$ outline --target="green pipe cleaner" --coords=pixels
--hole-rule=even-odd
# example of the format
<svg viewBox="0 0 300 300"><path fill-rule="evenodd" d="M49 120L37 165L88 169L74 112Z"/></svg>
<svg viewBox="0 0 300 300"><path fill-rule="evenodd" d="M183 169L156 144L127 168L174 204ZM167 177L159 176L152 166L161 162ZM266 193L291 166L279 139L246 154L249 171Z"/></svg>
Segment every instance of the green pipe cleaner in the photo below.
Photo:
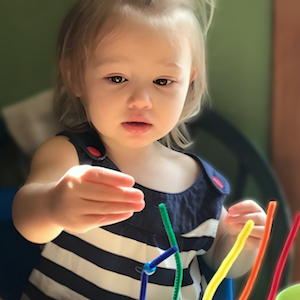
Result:
<svg viewBox="0 0 300 300"><path fill-rule="evenodd" d="M179 250L177 242L169 217L166 207L164 203L160 203L162 204L159 204L159 208L162 220L169 240L171 247L176 246ZM177 250L175 254L176 268L176 274L174 287L173 300L178 300L183 277L183 272L179 251Z"/></svg>

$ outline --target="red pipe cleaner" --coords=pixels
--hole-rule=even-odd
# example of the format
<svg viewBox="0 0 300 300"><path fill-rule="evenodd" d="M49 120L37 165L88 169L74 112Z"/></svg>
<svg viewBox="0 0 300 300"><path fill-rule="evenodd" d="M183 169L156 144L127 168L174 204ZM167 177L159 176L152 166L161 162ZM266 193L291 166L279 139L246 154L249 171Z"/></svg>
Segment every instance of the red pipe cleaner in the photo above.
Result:
<svg viewBox="0 0 300 300"><path fill-rule="evenodd" d="M277 291L281 277L282 272L291 246L296 236L300 223L300 213L297 213L291 230L289 234L281 254L276 268L274 277L269 296L267 300L274 300L276 296Z"/></svg>

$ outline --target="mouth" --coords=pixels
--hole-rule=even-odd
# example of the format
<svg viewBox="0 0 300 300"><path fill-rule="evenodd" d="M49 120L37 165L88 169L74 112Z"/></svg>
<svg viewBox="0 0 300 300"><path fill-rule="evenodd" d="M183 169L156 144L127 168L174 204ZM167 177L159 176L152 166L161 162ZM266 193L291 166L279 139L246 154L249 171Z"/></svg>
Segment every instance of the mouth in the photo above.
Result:
<svg viewBox="0 0 300 300"><path fill-rule="evenodd" d="M138 126L141 125L151 125L151 124L143 122L125 122L125 124L129 124Z"/></svg>
<svg viewBox="0 0 300 300"><path fill-rule="evenodd" d="M152 124L147 123L143 122L125 122L121 124L123 125L123 126L128 132L133 133L145 133L147 131L151 128Z"/></svg>

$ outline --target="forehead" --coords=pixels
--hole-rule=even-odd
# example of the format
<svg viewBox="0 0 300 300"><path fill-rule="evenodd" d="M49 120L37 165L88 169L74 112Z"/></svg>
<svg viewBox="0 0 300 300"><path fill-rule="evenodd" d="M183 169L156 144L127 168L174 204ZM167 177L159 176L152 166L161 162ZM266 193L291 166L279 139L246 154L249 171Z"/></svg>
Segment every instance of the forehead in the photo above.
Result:
<svg viewBox="0 0 300 300"><path fill-rule="evenodd" d="M150 61L157 60L158 63L169 61L169 65L178 63L190 62L191 58L191 50L187 36L183 31L180 26L172 26L162 23L158 23L154 26L148 22L140 19L127 18L117 21L113 18L109 19L99 33L100 41L95 50L93 57L93 62L98 65L106 64L118 60L131 60L146 59Z"/></svg>

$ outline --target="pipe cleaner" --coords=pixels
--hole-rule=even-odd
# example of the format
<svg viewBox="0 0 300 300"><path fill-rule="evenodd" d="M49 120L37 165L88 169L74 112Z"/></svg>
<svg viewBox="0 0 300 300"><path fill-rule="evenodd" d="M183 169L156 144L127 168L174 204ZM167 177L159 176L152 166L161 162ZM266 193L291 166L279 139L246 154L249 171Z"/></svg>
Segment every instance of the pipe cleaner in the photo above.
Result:
<svg viewBox="0 0 300 300"><path fill-rule="evenodd" d="M259 250L250 275L246 285L243 292L240 297L239 300L247 300L250 294L254 284L261 265L266 249L270 235L271 230L273 221L273 216L277 205L277 201L270 201L268 207L266 223L261 243Z"/></svg>
<svg viewBox="0 0 300 300"><path fill-rule="evenodd" d="M150 262L147 262L144 266L141 275L141 284L140 295L139 300L145 300L147 288L148 279L149 275L152 275L156 270L156 268L159 264L177 251L178 251L178 248L179 247L175 246L170 248L160 255L157 258Z"/></svg>
<svg viewBox="0 0 300 300"><path fill-rule="evenodd" d="M294 222L291 229L286 241L278 262L275 272L274 278L273 281L269 295L268 300L274 300L275 298L278 287L283 269L290 249L293 242L296 236L300 223L300 213L298 213L295 218Z"/></svg>
<svg viewBox="0 0 300 300"><path fill-rule="evenodd" d="M175 235L173 230L171 224L168 213L166 207L164 203L160 203L162 204L159 204L159 208L163 223L170 243L172 247L174 246L178 247ZM175 254L176 268L176 274L174 287L173 300L178 300L183 277L183 271L179 252L178 250Z"/></svg>
<svg viewBox="0 0 300 300"><path fill-rule="evenodd" d="M245 225L243 229L239 234L235 243L231 250L225 258L217 271L209 283L204 294L203 299L204 300L210 300L212 299L214 295L216 290L220 284L227 274L229 270L238 256L242 250L246 241L252 230L254 226L254 222L252 220L248 220Z"/></svg>

